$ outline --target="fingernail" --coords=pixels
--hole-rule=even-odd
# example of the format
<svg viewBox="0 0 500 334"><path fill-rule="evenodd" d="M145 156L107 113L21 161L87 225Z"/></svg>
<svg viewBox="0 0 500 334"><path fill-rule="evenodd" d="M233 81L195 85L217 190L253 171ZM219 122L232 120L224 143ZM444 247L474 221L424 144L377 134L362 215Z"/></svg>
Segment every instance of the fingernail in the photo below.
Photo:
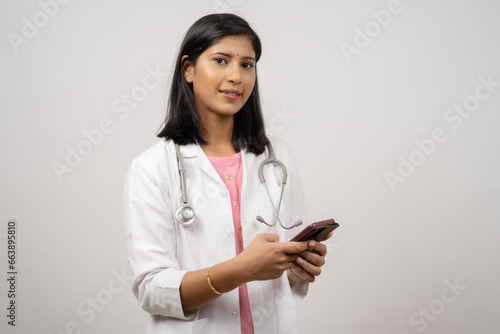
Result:
<svg viewBox="0 0 500 334"><path fill-rule="evenodd" d="M313 248L316 247L316 242L315 241L311 241L309 245L309 246Z"/></svg>
<svg viewBox="0 0 500 334"><path fill-rule="evenodd" d="M302 264L304 263L304 260L300 257L298 257L296 261L297 263Z"/></svg>

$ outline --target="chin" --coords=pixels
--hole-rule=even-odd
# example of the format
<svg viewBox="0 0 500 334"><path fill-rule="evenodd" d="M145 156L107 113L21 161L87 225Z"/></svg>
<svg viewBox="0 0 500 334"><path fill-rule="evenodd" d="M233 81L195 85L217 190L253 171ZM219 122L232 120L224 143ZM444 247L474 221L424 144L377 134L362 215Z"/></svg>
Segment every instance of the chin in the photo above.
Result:
<svg viewBox="0 0 500 334"><path fill-rule="evenodd" d="M234 106L230 108L221 109L220 113L226 115L233 115L240 111L243 106L236 108Z"/></svg>

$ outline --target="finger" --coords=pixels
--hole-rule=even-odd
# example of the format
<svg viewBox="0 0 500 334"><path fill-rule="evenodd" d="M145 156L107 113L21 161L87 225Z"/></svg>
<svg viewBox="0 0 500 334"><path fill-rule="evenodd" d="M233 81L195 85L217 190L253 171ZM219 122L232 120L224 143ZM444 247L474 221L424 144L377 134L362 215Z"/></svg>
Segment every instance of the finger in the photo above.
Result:
<svg viewBox="0 0 500 334"><path fill-rule="evenodd" d="M301 257L298 257L296 261L299 266L312 275L317 276L321 274L321 268L310 263Z"/></svg>
<svg viewBox="0 0 500 334"><path fill-rule="evenodd" d="M295 266L292 270L291 268L292 273L311 283L315 281L315 276L312 275L306 271L301 267L297 264L295 264Z"/></svg>
<svg viewBox="0 0 500 334"><path fill-rule="evenodd" d="M281 259L281 263L295 263L297 259L300 256L297 254L283 254L283 258Z"/></svg>
<svg viewBox="0 0 500 334"><path fill-rule="evenodd" d="M321 241L325 241L329 239L333 236L334 231L333 231L329 233L326 237L321 240Z"/></svg>
<svg viewBox="0 0 500 334"><path fill-rule="evenodd" d="M292 262L286 262L288 263L284 264L283 269L285 270L290 269L290 270L295 268L299 268L299 265L294 261Z"/></svg>
<svg viewBox="0 0 500 334"><path fill-rule="evenodd" d="M314 252L309 251L305 251L301 253L300 252L300 257L304 258L306 261L316 266L323 266L325 263L325 257L318 254Z"/></svg>
<svg viewBox="0 0 500 334"><path fill-rule="evenodd" d="M313 240L309 242L308 247L309 250L317 253L322 256L325 256L327 251L327 246L319 242L317 242Z"/></svg>
<svg viewBox="0 0 500 334"><path fill-rule="evenodd" d="M292 254L297 254L307 249L308 247L308 243L309 242L306 241L302 242L284 242L280 243L281 251L285 253Z"/></svg>

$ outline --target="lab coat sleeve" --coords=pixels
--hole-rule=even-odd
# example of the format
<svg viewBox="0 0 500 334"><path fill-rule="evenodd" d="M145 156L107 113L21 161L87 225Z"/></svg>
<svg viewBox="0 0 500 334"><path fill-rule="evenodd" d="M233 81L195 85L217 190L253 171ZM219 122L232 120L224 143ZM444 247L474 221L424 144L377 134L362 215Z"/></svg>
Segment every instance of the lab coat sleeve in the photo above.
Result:
<svg viewBox="0 0 500 334"><path fill-rule="evenodd" d="M190 318L183 313L180 295L180 285L186 271L180 270L176 255L176 233L173 220L172 209L168 189L169 185L166 179L166 164L145 154L134 160L127 174L124 189L124 213L128 251L128 259L134 273L133 291L141 306L144 310L152 314L185 319Z"/></svg>

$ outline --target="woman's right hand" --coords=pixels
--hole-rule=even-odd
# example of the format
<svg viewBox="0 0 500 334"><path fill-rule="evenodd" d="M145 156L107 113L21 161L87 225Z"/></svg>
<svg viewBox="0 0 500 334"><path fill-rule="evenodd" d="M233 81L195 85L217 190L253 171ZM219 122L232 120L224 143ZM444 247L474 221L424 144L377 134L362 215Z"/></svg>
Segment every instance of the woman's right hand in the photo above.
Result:
<svg viewBox="0 0 500 334"><path fill-rule="evenodd" d="M298 254L305 251L308 247L308 242L278 242L279 238L277 234L262 233L257 235L245 249L237 256L227 261L212 266L210 272L210 281L217 291L224 293L233 290L242 284L250 281L275 279L281 277L284 271L293 268L297 266L296 261ZM204 268L196 271L188 271L184 276L180 288L181 299L184 313L194 310L205 305L220 296L211 288L207 281L208 268Z"/></svg>
<svg viewBox="0 0 500 334"><path fill-rule="evenodd" d="M296 261L298 254L304 251L308 248L308 242L279 242L279 235L271 233L260 233L250 243L235 259L240 265L245 275L245 281L276 279L282 276L283 272L297 266Z"/></svg>

